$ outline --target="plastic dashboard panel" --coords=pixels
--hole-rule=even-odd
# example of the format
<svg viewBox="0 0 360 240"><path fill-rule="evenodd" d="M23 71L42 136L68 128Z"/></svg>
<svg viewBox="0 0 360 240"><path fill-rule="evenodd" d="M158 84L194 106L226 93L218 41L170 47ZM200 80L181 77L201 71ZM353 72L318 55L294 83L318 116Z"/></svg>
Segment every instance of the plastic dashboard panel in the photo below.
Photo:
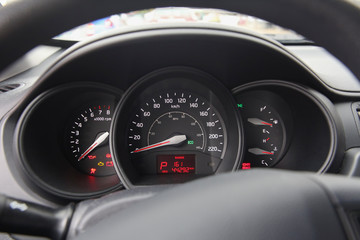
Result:
<svg viewBox="0 0 360 240"><path fill-rule="evenodd" d="M302 131L296 133L302 146L297 148L296 138L288 147L284 160L287 164L280 162L278 167L296 170L318 171L322 172L329 171L335 172L339 170L345 144L341 122L330 100L324 94L331 96L324 84L315 74L277 43L267 39L244 32L240 33L231 28L209 27L200 27L195 25L191 27L178 26L174 29L163 27L152 29L141 29L96 39L90 42L81 43L71 48L61 56L36 84L31 93L28 94L12 113L6 124L8 131L15 130L15 126L19 119L20 114L39 94L61 85L76 82L81 85L86 82L101 83L120 89L125 90L138 79L152 71L171 66L183 66L198 69L211 75L220 81L230 92L233 88L244 86L252 81L263 80L262 85L258 83L257 87L276 93L291 104L295 119L297 114L302 119L308 121L303 130L313 122L324 123L323 128L317 129L323 136L318 139L318 149L316 144L312 146L311 154L322 148L315 157L319 157L320 161L313 163L307 153L298 157L304 159L311 165L300 163L291 165L290 158L298 153L306 151L307 144L311 146L312 135L301 135ZM22 177L24 184L23 188L30 188L42 197L49 198L48 190L41 189L26 181L26 175L22 169L16 166L11 168L15 175ZM305 110L298 112L302 100L315 116L312 120L307 118ZM18 159L16 150L7 153L7 159ZM278 81L268 81L263 79L278 79L290 82L287 85ZM16 136L10 136L5 140L10 142L15 141ZM295 99L291 91L299 93L300 98ZM65 198L74 198L74 196L61 196ZM309 89L317 89L320 93ZM300 85L307 85L306 89Z"/></svg>

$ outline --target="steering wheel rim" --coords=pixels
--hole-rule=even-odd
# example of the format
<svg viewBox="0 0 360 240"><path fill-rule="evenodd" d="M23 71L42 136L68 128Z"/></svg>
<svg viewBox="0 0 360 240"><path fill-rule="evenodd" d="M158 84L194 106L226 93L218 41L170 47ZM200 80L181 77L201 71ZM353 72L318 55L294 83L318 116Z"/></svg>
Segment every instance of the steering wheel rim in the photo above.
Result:
<svg viewBox="0 0 360 240"><path fill-rule="evenodd" d="M104 237L109 240L114 239L187 239L191 240L246 239L256 240L263 239L275 239L279 240L296 239L334 239L338 240L345 239L349 233L344 231L342 224L344 220L339 213L343 203L358 203L353 206L359 206L359 197L354 197L353 192L360 187L359 181L355 184L348 179L337 179L333 176L326 179L315 175L295 173L277 170L252 170L239 173L223 174L198 180L158 192L153 196L138 202L119 207L112 214L109 208L115 209L112 201L102 201L94 207L94 202L80 206L77 210L88 214L75 214L73 218L73 224L67 239L98 239ZM120 191L113 201L125 201L128 197ZM145 188L142 194L135 195L131 198L148 195L150 191ZM340 204L334 208L335 199ZM338 183L326 185L325 181L329 183ZM103 211L108 214L102 216Z"/></svg>
<svg viewBox="0 0 360 240"><path fill-rule="evenodd" d="M157 7L176 6L218 8L256 16L287 28L293 29L324 47L340 59L360 79L360 34L360 8L348 1L336 0L246 0L239 1L231 0L222 1L212 0L180 0L166 1L156 0L152 1L142 0L133 1L129 0L109 0L105 1L87 0L64 1L60 0L17 0L0 10L0 51L4 57L0 57L0 71L33 47L45 42L52 37L71 28L98 18L117 13Z"/></svg>
<svg viewBox="0 0 360 240"><path fill-rule="evenodd" d="M360 77L360 40L360 10L349 2L337 0L248 0L240 1L228 0L224 1L212 0L187 1L179 0L169 2L160 0L152 1L111 0L107 1L87 0L66 1L60 0L25 0L12 3L0 10L0 51L4 57L0 57L0 71L27 51L50 38L70 28L94 19L117 13L147 8L170 6L204 7L217 8L253 15L269 21L295 30L323 46L346 64L359 79ZM286 173L255 171L237 176L233 174L217 177L215 180L211 178L180 186L179 193L194 192L200 189L196 196L216 196L215 190L221 190L228 198L233 190L230 186L235 187L238 194L245 189L248 196L261 197L272 196L271 202L281 199L274 194L265 196L267 188L261 187L262 182L257 181L256 176L266 182L271 180L274 186L282 187L295 194L296 191L291 191L291 186L305 194L310 189L322 187L305 177L294 177ZM175 189L164 193L138 207L149 214L156 214L155 210L148 210L148 207L160 198L174 200ZM336 215L328 218L331 222L333 238L340 239L345 238ZM309 191L320 196L327 205L325 209L320 203L316 205L324 212L335 211L329 206L330 202L324 188L316 191ZM89 234L95 234L98 227L89 233L79 235L80 239L88 239ZM216 235L213 230L207 239L215 239L225 235ZM236 181L251 182L252 184L228 185ZM296 185L296 181L302 181L306 182L304 189ZM227 237L241 237L237 231ZM268 237L265 232L256 239ZM232 220L223 215L224 222ZM310 236L313 229L307 225ZM293 185L285 184L287 180L291 181ZM172 225L160 226L168 229ZM101 237L98 235L89 235L95 238ZM283 194L291 199L291 194ZM100 222L102 227L108 223ZM82 15L79 9L87 13ZM258 195L254 190L262 191ZM171 206L167 205L167 210L171 210ZM113 229L115 223L111 226L107 229ZM306 212L310 209L300 208ZM137 216L141 216L142 213L138 211ZM221 225L225 230L227 225ZM116 234L121 234L117 228ZM266 185L271 189L273 185ZM151 217L145 219L150 222ZM160 210L159 203L156 209ZM197 239L196 235L190 238ZM307 218L310 222L313 218ZM132 210L127 208L128 213ZM133 225L137 222L132 220ZM128 235L132 232L127 230ZM120 236L111 235L115 238ZM116 215L115 220L120 216ZM149 233L144 232L143 236ZM293 204L297 202L295 198ZM312 237L317 238L316 234ZM183 237L187 235L178 235Z"/></svg>

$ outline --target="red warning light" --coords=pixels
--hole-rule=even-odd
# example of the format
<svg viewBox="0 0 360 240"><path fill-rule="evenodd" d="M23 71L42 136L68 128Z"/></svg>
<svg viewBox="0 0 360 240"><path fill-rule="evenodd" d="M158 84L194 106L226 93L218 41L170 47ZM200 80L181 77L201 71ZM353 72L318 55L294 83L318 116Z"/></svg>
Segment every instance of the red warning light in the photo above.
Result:
<svg viewBox="0 0 360 240"><path fill-rule="evenodd" d="M96 155L88 155L88 158L92 160L92 159L96 159Z"/></svg>
<svg viewBox="0 0 360 240"><path fill-rule="evenodd" d="M90 170L90 174L95 174L96 170L95 168L91 168Z"/></svg>
<svg viewBox="0 0 360 240"><path fill-rule="evenodd" d="M242 163L242 169L251 169L251 163Z"/></svg>
<svg viewBox="0 0 360 240"><path fill-rule="evenodd" d="M107 161L106 164L107 167L113 167L114 166L113 161Z"/></svg>
<svg viewBox="0 0 360 240"><path fill-rule="evenodd" d="M106 154L106 158L111 158L111 154L107 153L109 154Z"/></svg>

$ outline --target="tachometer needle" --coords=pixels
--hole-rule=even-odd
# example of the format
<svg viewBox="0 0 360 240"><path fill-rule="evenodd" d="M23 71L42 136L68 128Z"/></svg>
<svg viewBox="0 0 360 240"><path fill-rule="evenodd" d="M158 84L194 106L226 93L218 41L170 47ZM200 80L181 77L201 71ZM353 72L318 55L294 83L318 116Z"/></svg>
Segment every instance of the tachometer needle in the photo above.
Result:
<svg viewBox="0 0 360 240"><path fill-rule="evenodd" d="M132 153L137 153L156 148L172 145L175 145L181 143L187 139L186 135L177 135L163 141L150 145L147 146L139 149L137 149L131 152Z"/></svg>
<svg viewBox="0 0 360 240"><path fill-rule="evenodd" d="M267 122L257 118L250 118L246 119L249 120L247 121L255 125L263 125L272 126L273 124Z"/></svg>
<svg viewBox="0 0 360 240"><path fill-rule="evenodd" d="M259 148L251 148L247 150L249 151L247 152L249 152L256 155L274 155L274 152L270 152Z"/></svg>
<svg viewBox="0 0 360 240"><path fill-rule="evenodd" d="M98 146L103 142L106 140L109 135L109 134L110 133L106 132L102 134L101 134L87 150L79 157L78 161L82 160L85 157Z"/></svg>

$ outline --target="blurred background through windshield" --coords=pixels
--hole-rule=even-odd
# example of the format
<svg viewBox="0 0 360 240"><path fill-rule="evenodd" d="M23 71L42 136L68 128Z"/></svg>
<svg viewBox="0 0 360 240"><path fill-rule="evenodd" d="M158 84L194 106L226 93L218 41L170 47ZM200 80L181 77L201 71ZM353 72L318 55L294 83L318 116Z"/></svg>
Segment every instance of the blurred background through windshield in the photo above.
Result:
<svg viewBox="0 0 360 240"><path fill-rule="evenodd" d="M243 28L262 34L269 36L277 40L304 40L303 37L290 30L285 29L255 17L226 11L222 10L169 7L170 8L160 8L137 11L110 16L75 28L56 37L55 39L62 40L78 41L83 40L89 37L113 30L129 26L138 26L146 24L184 22L209 23L216 23L231 26Z"/></svg>

